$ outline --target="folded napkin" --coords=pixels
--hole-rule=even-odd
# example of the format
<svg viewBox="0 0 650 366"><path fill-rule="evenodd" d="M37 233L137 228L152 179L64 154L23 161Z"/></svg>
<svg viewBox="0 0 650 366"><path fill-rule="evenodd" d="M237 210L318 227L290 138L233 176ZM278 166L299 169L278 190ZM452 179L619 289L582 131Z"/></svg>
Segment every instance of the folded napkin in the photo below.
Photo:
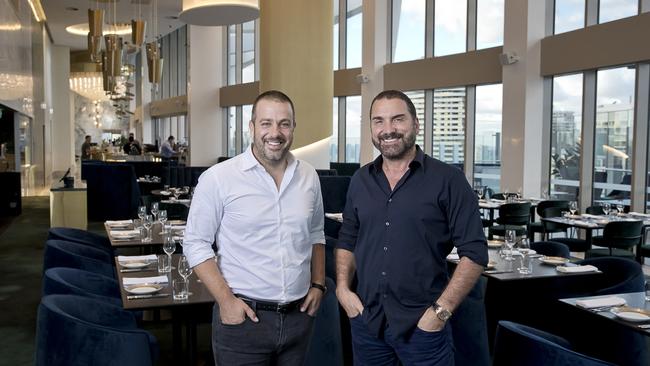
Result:
<svg viewBox="0 0 650 366"><path fill-rule="evenodd" d="M579 215L585 218L602 218L602 216L598 215L586 214L587 213Z"/></svg>
<svg viewBox="0 0 650 366"><path fill-rule="evenodd" d="M161 276L145 277L123 278L123 285L127 286L128 285L135 285L149 283L157 283L161 284L164 283L168 283L168 278L165 274Z"/></svg>
<svg viewBox="0 0 650 366"><path fill-rule="evenodd" d="M128 230L114 231L112 230L108 233L113 237L132 237L141 235L139 230Z"/></svg>
<svg viewBox="0 0 650 366"><path fill-rule="evenodd" d="M165 196L171 195L171 192L167 191L160 191L161 196L162 195L166 195Z"/></svg>
<svg viewBox="0 0 650 366"><path fill-rule="evenodd" d="M598 271L598 268L592 265L581 265L577 266L557 266L556 269L558 272L567 273L574 273L593 272Z"/></svg>
<svg viewBox="0 0 650 366"><path fill-rule="evenodd" d="M578 221L574 223L578 226L588 227L592 228L593 227L598 227L599 225L597 223L585 221Z"/></svg>
<svg viewBox="0 0 650 366"><path fill-rule="evenodd" d="M343 218L343 214L341 213L325 213L325 216L330 219L342 222Z"/></svg>
<svg viewBox="0 0 650 366"><path fill-rule="evenodd" d="M137 261L150 262L157 261L157 256L154 254L150 255L128 256L123 256L121 255L117 257L119 263L132 262L139 262Z"/></svg>
<svg viewBox="0 0 650 366"><path fill-rule="evenodd" d="M133 223L134 222L130 219L126 220L116 220L110 221L112 220L108 220L105 222L108 226L115 225L124 225Z"/></svg>
<svg viewBox="0 0 650 366"><path fill-rule="evenodd" d="M576 305L580 307L589 309L601 307L607 307L622 306L626 304L626 301L622 298L614 296L607 297L591 299L577 300Z"/></svg>
<svg viewBox="0 0 650 366"><path fill-rule="evenodd" d="M460 259L458 253L452 253L447 256L448 261L449 260L458 260Z"/></svg>
<svg viewBox="0 0 650 366"><path fill-rule="evenodd" d="M172 231L178 231L185 230L186 226L187 225L169 225Z"/></svg>
<svg viewBox="0 0 650 366"><path fill-rule="evenodd" d="M635 216L647 218L650 218L650 214L641 213L635 212L629 212L630 215Z"/></svg>

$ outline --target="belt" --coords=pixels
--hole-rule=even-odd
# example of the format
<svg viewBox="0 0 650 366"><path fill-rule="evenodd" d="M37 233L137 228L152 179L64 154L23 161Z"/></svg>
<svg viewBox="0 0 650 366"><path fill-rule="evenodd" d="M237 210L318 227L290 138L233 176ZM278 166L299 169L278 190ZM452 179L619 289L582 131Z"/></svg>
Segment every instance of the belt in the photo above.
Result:
<svg viewBox="0 0 650 366"><path fill-rule="evenodd" d="M288 303L281 303L264 301L247 298L240 295L235 295L255 311L270 311L279 313L286 314L298 308L298 305L302 303L303 299L299 299Z"/></svg>

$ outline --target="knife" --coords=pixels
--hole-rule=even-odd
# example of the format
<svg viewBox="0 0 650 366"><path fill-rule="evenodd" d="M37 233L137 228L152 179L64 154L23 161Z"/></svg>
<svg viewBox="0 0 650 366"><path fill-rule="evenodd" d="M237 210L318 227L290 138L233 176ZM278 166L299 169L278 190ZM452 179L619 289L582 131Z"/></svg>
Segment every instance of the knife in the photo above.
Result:
<svg viewBox="0 0 650 366"><path fill-rule="evenodd" d="M169 294L159 293L161 294L156 294L136 295L128 295L127 298L128 300L143 299L153 298L162 297L166 297L171 295Z"/></svg>
<svg viewBox="0 0 650 366"><path fill-rule="evenodd" d="M497 274L508 273L512 273L515 271L511 270L485 270L484 273L489 274Z"/></svg>
<svg viewBox="0 0 650 366"><path fill-rule="evenodd" d="M153 271L153 269L152 268L148 268L149 266L142 268L134 268L120 269L120 273L141 272L146 272Z"/></svg>

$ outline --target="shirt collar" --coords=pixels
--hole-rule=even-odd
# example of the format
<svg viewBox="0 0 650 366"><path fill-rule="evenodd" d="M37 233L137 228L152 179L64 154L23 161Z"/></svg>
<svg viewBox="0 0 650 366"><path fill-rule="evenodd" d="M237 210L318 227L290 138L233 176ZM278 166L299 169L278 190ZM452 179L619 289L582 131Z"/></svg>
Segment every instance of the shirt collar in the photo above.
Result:
<svg viewBox="0 0 650 366"><path fill-rule="evenodd" d="M416 154L413 160L409 164L409 168L413 170L419 167L424 167L424 153L420 147L416 143ZM372 166L374 169L375 174L382 171L383 157L384 156L380 155L373 161Z"/></svg>
<svg viewBox="0 0 650 366"><path fill-rule="evenodd" d="M252 151L252 143L242 155L241 168L244 171L249 170L257 166L264 168L261 163L257 160ZM287 152L287 169L293 166L297 160L291 152Z"/></svg>

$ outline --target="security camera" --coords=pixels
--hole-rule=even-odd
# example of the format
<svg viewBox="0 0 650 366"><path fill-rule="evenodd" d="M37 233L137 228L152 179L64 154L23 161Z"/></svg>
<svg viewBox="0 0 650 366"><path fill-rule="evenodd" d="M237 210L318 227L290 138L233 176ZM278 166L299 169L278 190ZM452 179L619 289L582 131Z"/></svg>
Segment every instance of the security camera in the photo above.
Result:
<svg viewBox="0 0 650 366"><path fill-rule="evenodd" d="M519 56L514 52L506 52L501 54L500 53L499 57L501 65L508 65L513 64L519 61Z"/></svg>
<svg viewBox="0 0 650 366"><path fill-rule="evenodd" d="M367 83L369 82L369 78L367 75L363 74L359 74L357 75L356 76L356 81L361 84Z"/></svg>

